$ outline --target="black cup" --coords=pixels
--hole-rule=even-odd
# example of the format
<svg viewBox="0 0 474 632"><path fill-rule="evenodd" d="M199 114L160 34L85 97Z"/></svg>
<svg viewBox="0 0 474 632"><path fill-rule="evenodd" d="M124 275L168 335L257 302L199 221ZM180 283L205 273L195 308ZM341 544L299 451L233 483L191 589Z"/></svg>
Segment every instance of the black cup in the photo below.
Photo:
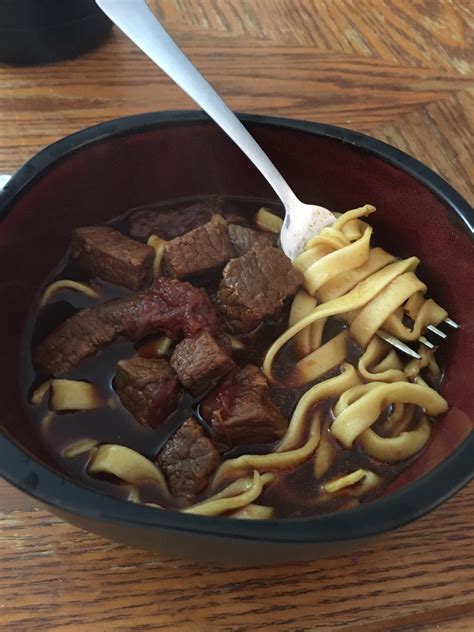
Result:
<svg viewBox="0 0 474 632"><path fill-rule="evenodd" d="M73 58L99 45L107 36L112 26L111 22L92 0L0 0L0 62L18 65L28 65L43 64Z"/></svg>

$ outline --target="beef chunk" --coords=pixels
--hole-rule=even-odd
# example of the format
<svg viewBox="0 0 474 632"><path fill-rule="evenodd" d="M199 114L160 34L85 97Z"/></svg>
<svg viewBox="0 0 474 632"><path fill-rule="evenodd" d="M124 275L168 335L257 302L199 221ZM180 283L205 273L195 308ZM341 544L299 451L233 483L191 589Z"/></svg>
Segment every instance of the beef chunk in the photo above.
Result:
<svg viewBox="0 0 474 632"><path fill-rule="evenodd" d="M168 441L161 451L158 457L158 463L164 474L171 492L183 504L189 503L200 492L205 489L208 484L211 475L220 463L220 455L210 439L206 437L202 428L194 418L190 417Z"/></svg>
<svg viewBox="0 0 474 632"><path fill-rule="evenodd" d="M164 267L167 274L172 277L182 279L205 274L222 268L236 253L230 240L226 221L220 215L214 215L210 222L166 243L164 257Z"/></svg>
<svg viewBox="0 0 474 632"><path fill-rule="evenodd" d="M282 438L287 430L287 420L279 408L272 402L268 385L265 377L259 369L252 365L246 365L242 370L237 369L227 376L203 404L203 413L210 421L212 425L212 435L215 441L228 449L240 444L270 443Z"/></svg>
<svg viewBox="0 0 474 632"><path fill-rule="evenodd" d="M119 361L115 381L115 388L122 403L134 416L140 424L155 427L165 420L176 409L179 398L179 391L176 377L167 362L162 359L141 358L137 356L130 359Z"/></svg>
<svg viewBox="0 0 474 632"><path fill-rule="evenodd" d="M186 337L193 336L202 330L209 330L217 339L224 334L224 327L221 316L205 291L188 283L175 280L164 277L160 277L147 291L138 294L133 302L133 309L128 310L123 319L125 332L128 337L134 340L138 340L151 333L158 331L164 331L168 337L174 340L184 335Z"/></svg>
<svg viewBox="0 0 474 632"><path fill-rule="evenodd" d="M178 344L171 358L171 365L177 373L179 380L195 397L207 389L217 380L227 373L234 365L232 360L206 329L193 337L185 339Z"/></svg>
<svg viewBox="0 0 474 632"><path fill-rule="evenodd" d="M276 235L274 234L256 230L243 226L235 224L230 224L228 227L229 237L238 255L242 255L255 247L263 248L267 246L276 246Z"/></svg>
<svg viewBox="0 0 474 632"><path fill-rule="evenodd" d="M220 203L218 198L212 198L203 202L198 202L189 206L181 207L172 209L152 208L151 207L140 209L131 214L129 221L130 233L133 237L141 239L146 239L153 234L160 236L163 240L169 240L182 235L210 221L213 215L220 213Z"/></svg>
<svg viewBox="0 0 474 632"><path fill-rule="evenodd" d="M267 247L256 250L252 250L240 257L232 260L224 267L223 278L218 291L218 300L222 311L227 317L234 331L241 332L247 332L253 329L266 317L273 317L277 315L285 299L294 294L297 290L302 281L302 274L294 268L288 258L278 248Z"/></svg>
<svg viewBox="0 0 474 632"><path fill-rule="evenodd" d="M119 337L123 330L123 316L131 306L128 297L124 299L116 299L100 305L81 310L63 322L36 347L33 354L34 363L41 370L51 374L62 373L76 366L83 360L93 355L101 349L111 344Z"/></svg>
<svg viewBox="0 0 474 632"><path fill-rule="evenodd" d="M153 248L129 238L108 226L90 226L74 229L71 248L71 258L77 262L91 277L98 277L102 279L133 290L137 290L150 284L152 277L152 270L154 258L154 252Z"/></svg>
<svg viewBox="0 0 474 632"><path fill-rule="evenodd" d="M160 277L151 288L80 311L62 323L39 344L34 352L34 362L37 367L50 374L62 373L76 366L83 360L93 355L102 348L111 344L120 337L124 336L132 340L138 340L151 333L163 330L169 338L176 339L182 336L192 336L204 329L209 330L218 340L223 334L223 325L216 308L207 295L205 291L182 282Z"/></svg>

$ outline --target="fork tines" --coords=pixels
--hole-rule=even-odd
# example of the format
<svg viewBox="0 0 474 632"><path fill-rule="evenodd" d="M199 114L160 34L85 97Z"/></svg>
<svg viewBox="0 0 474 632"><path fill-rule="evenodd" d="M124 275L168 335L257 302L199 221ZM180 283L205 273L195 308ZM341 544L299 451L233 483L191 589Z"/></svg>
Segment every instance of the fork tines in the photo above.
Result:
<svg viewBox="0 0 474 632"><path fill-rule="evenodd" d="M453 328L457 329L461 326L450 318L448 317L443 321L447 324Z"/></svg>
<svg viewBox="0 0 474 632"><path fill-rule="evenodd" d="M427 328L427 330L443 339L445 339L447 338L447 334L446 334L434 325L428 325Z"/></svg>
<svg viewBox="0 0 474 632"><path fill-rule="evenodd" d="M384 340L403 353L417 359L421 358L420 354L394 336L383 330L378 330L377 335ZM447 338L447 334L434 325L428 325L426 329L433 334L444 340ZM430 349L435 349L436 345L431 342L427 337L423 335L418 338L418 342ZM447 317L444 321L446 324L455 329L459 329L460 325L451 319L452 318Z"/></svg>
<svg viewBox="0 0 474 632"><path fill-rule="evenodd" d="M384 340L403 353L412 357L416 359L421 359L421 355L404 343L394 336L380 329L377 333L378 336Z"/></svg>

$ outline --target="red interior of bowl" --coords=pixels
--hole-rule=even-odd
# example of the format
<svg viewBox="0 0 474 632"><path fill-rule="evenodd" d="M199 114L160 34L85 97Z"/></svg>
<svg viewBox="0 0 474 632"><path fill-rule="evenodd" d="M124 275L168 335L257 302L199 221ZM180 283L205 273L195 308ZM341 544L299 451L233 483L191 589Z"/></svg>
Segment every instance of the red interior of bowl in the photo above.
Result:
<svg viewBox="0 0 474 632"><path fill-rule="evenodd" d="M0 226L0 382L2 386L2 424L18 442L45 463L48 459L32 432L22 410L18 379L19 344L30 304L39 285L63 255L74 226L104 222L138 205L186 196L215 193L232 195L274 197L266 182L227 137L211 123L198 123L191 125L181 124L101 141L77 151L56 164L22 194ZM399 256L417 255L421 260L419 275L428 284L430 296L446 307L451 317L462 324L462 329L451 334L441 351L442 367L447 372L442 392L451 406L443 427L412 471L395 484L400 485L430 469L469 434L474 413L474 399L472 395L472 362L474 347L474 276L472 241L460 222L444 203L414 178L372 154L337 140L281 128L251 125L252 132L303 201L318 203L336 211L343 211L368 202L377 206L377 212L371 218L377 243Z"/></svg>

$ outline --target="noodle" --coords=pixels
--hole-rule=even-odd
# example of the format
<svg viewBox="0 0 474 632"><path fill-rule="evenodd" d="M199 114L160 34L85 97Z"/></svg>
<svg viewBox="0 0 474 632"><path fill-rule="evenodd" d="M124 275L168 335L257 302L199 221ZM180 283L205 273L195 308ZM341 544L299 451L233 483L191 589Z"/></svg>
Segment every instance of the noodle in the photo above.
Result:
<svg viewBox="0 0 474 632"><path fill-rule="evenodd" d="M336 452L334 445L329 439L329 435L327 430L322 432L321 439L316 452L314 462L314 475L317 480L321 479L326 473L331 466Z"/></svg>
<svg viewBox="0 0 474 632"><path fill-rule="evenodd" d="M406 271L415 269L420 261L415 257L391 263L361 282L347 294L317 306L310 314L284 332L272 345L266 354L263 365L264 371L267 377L271 382L275 382L272 372L272 364L278 352L294 335L309 325L323 318L346 313L358 309L365 305L397 277Z"/></svg>
<svg viewBox="0 0 474 632"><path fill-rule="evenodd" d="M446 411L448 407L446 401L435 391L429 387L403 382L399 382L388 384L375 382L358 387L354 387L340 397L334 408L336 418L331 427L332 434L347 448L351 447L355 439L375 422L387 404L399 402L414 404L424 409L428 414L436 416Z"/></svg>
<svg viewBox="0 0 474 632"><path fill-rule="evenodd" d="M229 517L241 519L268 519L272 518L274 513L274 508L270 507L252 503L244 507L229 514Z"/></svg>
<svg viewBox="0 0 474 632"><path fill-rule="evenodd" d="M333 481L329 481L322 486L323 490L329 493L334 493L339 491L345 488L356 484L365 477L367 473L365 470L360 469L351 473L352 474L345 475Z"/></svg>
<svg viewBox="0 0 474 632"><path fill-rule="evenodd" d="M157 466L153 464L146 458L137 452L124 446L111 444L104 444L97 449L93 455L87 470L91 473L104 473L115 476L128 483L134 483L146 480L154 481L163 490L167 492L167 486L163 475Z"/></svg>
<svg viewBox="0 0 474 632"><path fill-rule="evenodd" d="M382 481L378 475L371 471L360 469L346 475L322 485L322 492L316 501L323 502L331 500L337 496L346 495L360 497L376 488Z"/></svg>
<svg viewBox="0 0 474 632"><path fill-rule="evenodd" d="M305 287L310 294L315 294L318 289L336 276L342 273L355 268L363 264L367 260L370 239L372 232L372 227L367 227L362 237L356 241L332 252L324 256L318 256L319 252L316 254L314 262L310 258L308 267L302 270L296 259L295 266L305 273ZM300 257L304 257L305 253Z"/></svg>
<svg viewBox="0 0 474 632"><path fill-rule="evenodd" d="M406 379L403 369L403 364L396 352L389 344L376 336L375 335L367 346L358 363L358 370L362 378L367 381L392 382Z"/></svg>
<svg viewBox="0 0 474 632"><path fill-rule="evenodd" d="M292 416L287 432L276 449L277 452L287 451L292 449L301 442L304 430L305 418L308 412L318 403L322 401L341 394L351 387L361 383L353 366L344 363L341 367L342 371L340 375L324 381L314 386L305 393L299 401L297 406Z"/></svg>
<svg viewBox="0 0 474 632"><path fill-rule="evenodd" d="M164 258L165 247L166 241L156 235L151 235L147 241L147 245L151 246L155 251L155 255L153 265L153 277L157 278L161 275L163 256Z"/></svg>
<svg viewBox="0 0 474 632"><path fill-rule="evenodd" d="M362 308L350 326L350 332L352 337L363 347L367 345L389 316L415 292L419 290L426 291L426 286L411 272L406 272L395 279L383 289L366 305Z"/></svg>
<svg viewBox="0 0 474 632"><path fill-rule="evenodd" d="M346 359L347 353L347 345L349 333L346 329L320 347L313 351L303 359L299 361L293 374L296 383L305 383L309 381L317 379L335 367L339 365Z"/></svg>
<svg viewBox="0 0 474 632"><path fill-rule="evenodd" d="M223 462L217 470L211 484L211 489L216 487L227 476L251 469L259 471L272 470L285 470L296 466L308 459L314 452L319 442L321 421L319 415L315 415L312 421L310 428L309 437L305 444L298 448L287 451L278 452L261 455L255 454L243 455L234 459L228 459Z"/></svg>
<svg viewBox="0 0 474 632"><path fill-rule="evenodd" d="M80 455L91 451L98 445L98 441L94 439L84 439L75 443L64 449L63 454L66 458L73 458Z"/></svg>
<svg viewBox="0 0 474 632"><path fill-rule="evenodd" d="M41 404L45 397L49 393L50 389L52 380L48 380L44 382L34 390L30 398L30 403L36 406Z"/></svg>
<svg viewBox="0 0 474 632"><path fill-rule="evenodd" d="M259 209L256 215L255 220L256 225L261 229L265 231L274 233L279 234L281 230L282 226L282 219L277 215L268 209L264 207Z"/></svg>
<svg viewBox="0 0 474 632"><path fill-rule="evenodd" d="M304 274L304 288L294 297L289 320L289 327L268 349L262 366L267 377L274 384L273 364L283 346L293 339L300 357L291 375L291 383L296 385L323 378L300 398L286 434L276 449L277 453L294 450L303 440L307 417L313 407L336 396L337 400L332 407L334 420L320 438L314 454L314 476L320 480L330 468L336 449L329 435L347 449L351 449L355 441L371 457L385 463L395 463L413 456L425 446L431 434L431 424L426 415L437 416L447 410L447 403L420 374L422 370L431 383L439 382L440 372L432 351L420 347L421 359L404 362L394 349L376 335L381 328L403 340L415 341L429 324L439 324L448 314L431 299L425 300L426 285L414 274L419 261L415 256L400 261L380 248L370 248L371 229L358 218L375 211L373 207L367 206L341 215L334 224L309 241L294 265ZM336 492L361 495L381 484L381 478L374 473L358 470L351 474L322 484L320 498L328 501ZM325 322L334 315L348 324L348 328L321 345ZM363 348L355 367L346 363L349 336ZM342 367L340 375L325 380L323 376L336 367ZM424 413L415 419L419 408ZM243 464L249 457L239 457ZM322 433L319 422L318 437ZM407 318L413 323L408 328ZM316 412L311 423L319 416Z"/></svg>
<svg viewBox="0 0 474 632"><path fill-rule="evenodd" d="M421 450L428 440L431 430L431 426L426 417L423 415L418 426L415 430L401 432L398 436L385 438L380 436L371 429L366 430L358 437L358 442L369 455L381 461L391 463L408 458Z"/></svg>
<svg viewBox="0 0 474 632"><path fill-rule="evenodd" d="M388 316L383 325L383 328L390 333L403 340L408 340L412 341L418 339L425 328L429 325L437 325L447 317L448 313L431 299L424 301L422 294L417 292L408 300L405 308L405 312L414 322L413 326L411 330L404 325L399 314L394 313ZM422 304L417 303L416 308L411 301L415 296L418 301L422 300Z"/></svg>
<svg viewBox="0 0 474 632"><path fill-rule="evenodd" d="M254 470L252 479L246 478L240 479L231 484L220 492L204 501L181 510L184 513L204 515L210 516L217 515L240 508L246 507L259 497L265 485L274 480L273 475L260 476L258 471ZM239 493L235 494L236 489Z"/></svg>
<svg viewBox="0 0 474 632"><path fill-rule="evenodd" d="M51 410L55 412L74 410L86 410L98 408L104 405L103 399L94 385L83 381L64 379L52 379L50 387L51 392L49 405Z"/></svg>
<svg viewBox="0 0 474 632"><path fill-rule="evenodd" d="M372 248L369 253L367 260L360 266L352 270L339 274L320 288L317 294L320 302L326 302L343 295L350 291L360 282L387 265L395 261L394 257L380 248Z"/></svg>
<svg viewBox="0 0 474 632"><path fill-rule="evenodd" d="M64 290L73 290L82 293L90 298L97 299L100 297L99 292L87 284L67 279L61 279L50 284L44 291L40 300L40 307L44 307L54 296L57 293Z"/></svg>
<svg viewBox="0 0 474 632"><path fill-rule="evenodd" d="M172 345L173 341L166 336L154 336L142 344L138 346L138 352L140 356L149 358L153 357L160 358L166 356Z"/></svg>
<svg viewBox="0 0 474 632"><path fill-rule="evenodd" d="M318 322L300 331L295 337L296 344L302 354L306 355L319 346L325 321L318 321ZM296 323L313 310L317 303L316 299L308 294L303 288L295 296L293 300L289 317L289 325L290 327Z"/></svg>

